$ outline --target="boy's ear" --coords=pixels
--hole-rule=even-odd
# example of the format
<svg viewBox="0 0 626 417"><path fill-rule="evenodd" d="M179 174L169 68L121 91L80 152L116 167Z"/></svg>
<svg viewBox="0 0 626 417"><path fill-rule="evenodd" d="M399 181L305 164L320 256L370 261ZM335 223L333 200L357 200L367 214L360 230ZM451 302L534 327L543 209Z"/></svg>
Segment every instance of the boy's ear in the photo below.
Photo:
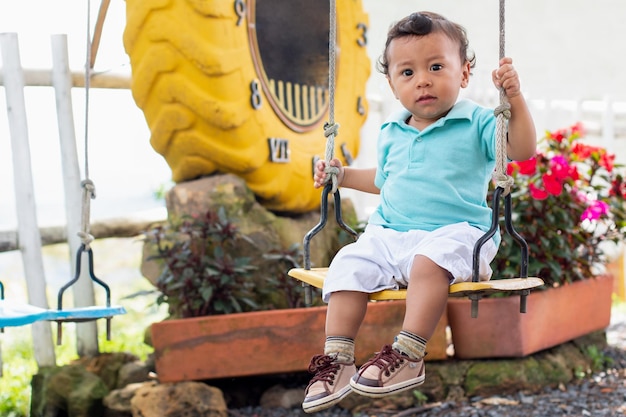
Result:
<svg viewBox="0 0 626 417"><path fill-rule="evenodd" d="M463 66L462 74L461 87L461 88L465 88L468 86L471 73L471 65L469 61L466 61Z"/></svg>

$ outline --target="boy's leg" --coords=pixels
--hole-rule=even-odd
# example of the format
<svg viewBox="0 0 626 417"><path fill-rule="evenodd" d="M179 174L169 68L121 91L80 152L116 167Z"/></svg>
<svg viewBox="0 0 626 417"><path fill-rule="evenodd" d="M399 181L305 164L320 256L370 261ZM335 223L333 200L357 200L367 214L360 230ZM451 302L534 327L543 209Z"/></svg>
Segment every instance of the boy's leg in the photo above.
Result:
<svg viewBox="0 0 626 417"><path fill-rule="evenodd" d="M407 290L406 305L406 311L402 329L421 336L427 340L431 338L446 308L450 283L450 277L449 273L425 256L417 255L414 261Z"/></svg>
<svg viewBox="0 0 626 417"><path fill-rule="evenodd" d="M366 313L369 294L361 292L351 291L339 291L331 294L327 311L325 332L327 336L343 336L355 339Z"/></svg>
<svg viewBox="0 0 626 417"><path fill-rule="evenodd" d="M305 397L302 407L305 412L310 413L328 408L338 403L344 398L351 393L350 380L356 372L356 368L354 364L354 340L366 313L368 298L368 293L348 291L332 293L329 301L326 322L326 340L324 354L313 357L308 371L314 374L305 392Z"/></svg>
<svg viewBox="0 0 626 417"><path fill-rule="evenodd" d="M425 376L423 357L425 353L425 344L434 332L447 303L449 287L449 275L447 271L440 267L427 257L418 254L414 260L407 289L406 310L403 326L393 345L387 345L369 361L361 367L358 373L351 381L352 389L361 394L372 397L379 397L413 388L423 383Z"/></svg>

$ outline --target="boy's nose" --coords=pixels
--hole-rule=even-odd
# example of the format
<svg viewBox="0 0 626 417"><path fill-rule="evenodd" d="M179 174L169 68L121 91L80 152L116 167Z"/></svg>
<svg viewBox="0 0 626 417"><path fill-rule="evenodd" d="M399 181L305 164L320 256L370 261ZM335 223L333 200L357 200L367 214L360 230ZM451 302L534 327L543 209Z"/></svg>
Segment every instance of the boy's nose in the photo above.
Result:
<svg viewBox="0 0 626 417"><path fill-rule="evenodd" d="M417 82L416 87L418 88L422 88L427 87L431 85L431 80L428 74L426 73L424 74L419 74L417 78Z"/></svg>

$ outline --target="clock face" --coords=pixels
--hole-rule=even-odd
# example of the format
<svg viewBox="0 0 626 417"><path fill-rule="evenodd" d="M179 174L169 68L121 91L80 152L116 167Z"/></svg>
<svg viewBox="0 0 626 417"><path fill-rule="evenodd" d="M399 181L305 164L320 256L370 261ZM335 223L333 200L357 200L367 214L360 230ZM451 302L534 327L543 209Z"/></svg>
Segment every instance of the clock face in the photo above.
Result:
<svg viewBox="0 0 626 417"><path fill-rule="evenodd" d="M274 1L250 1L248 13L250 45L257 74L264 92L273 110L286 126L295 131L302 132L313 129L323 118L328 109L329 95L329 1L291 0L278 4ZM335 64L335 71L339 65L338 59Z"/></svg>
<svg viewBox="0 0 626 417"><path fill-rule="evenodd" d="M273 211L300 213L318 209L320 204L320 191L312 186L313 163L317 158L324 157L327 139L324 133L324 124L329 118L330 97L329 86L330 67L329 60L330 4L323 0L126 0L126 28L124 34L124 46L131 60L133 98L144 114L151 133L150 144L169 163L175 183L218 173L234 174L242 178L264 206ZM367 116L365 88L371 69L366 47L368 16L364 12L360 0L336 0L336 58L334 68L334 118L340 129L334 140L334 155L347 164L357 155L360 143L360 130Z"/></svg>

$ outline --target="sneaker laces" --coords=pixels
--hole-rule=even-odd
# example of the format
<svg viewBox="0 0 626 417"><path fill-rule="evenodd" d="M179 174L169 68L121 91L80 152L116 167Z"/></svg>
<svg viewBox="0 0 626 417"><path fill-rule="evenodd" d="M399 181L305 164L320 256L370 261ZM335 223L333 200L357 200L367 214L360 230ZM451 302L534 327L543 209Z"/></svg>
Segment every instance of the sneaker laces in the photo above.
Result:
<svg viewBox="0 0 626 417"><path fill-rule="evenodd" d="M307 370L314 375L309 384L309 386L318 381L327 382L333 386L335 377L341 365L337 362L335 357L320 354L313 357Z"/></svg>
<svg viewBox="0 0 626 417"><path fill-rule="evenodd" d="M404 362L405 358L402 354L393 349L391 345L384 345L380 352L377 352L375 356L365 363L361 368L360 375L370 366L375 366L381 369L381 371L385 373L385 376L389 376L394 371Z"/></svg>

